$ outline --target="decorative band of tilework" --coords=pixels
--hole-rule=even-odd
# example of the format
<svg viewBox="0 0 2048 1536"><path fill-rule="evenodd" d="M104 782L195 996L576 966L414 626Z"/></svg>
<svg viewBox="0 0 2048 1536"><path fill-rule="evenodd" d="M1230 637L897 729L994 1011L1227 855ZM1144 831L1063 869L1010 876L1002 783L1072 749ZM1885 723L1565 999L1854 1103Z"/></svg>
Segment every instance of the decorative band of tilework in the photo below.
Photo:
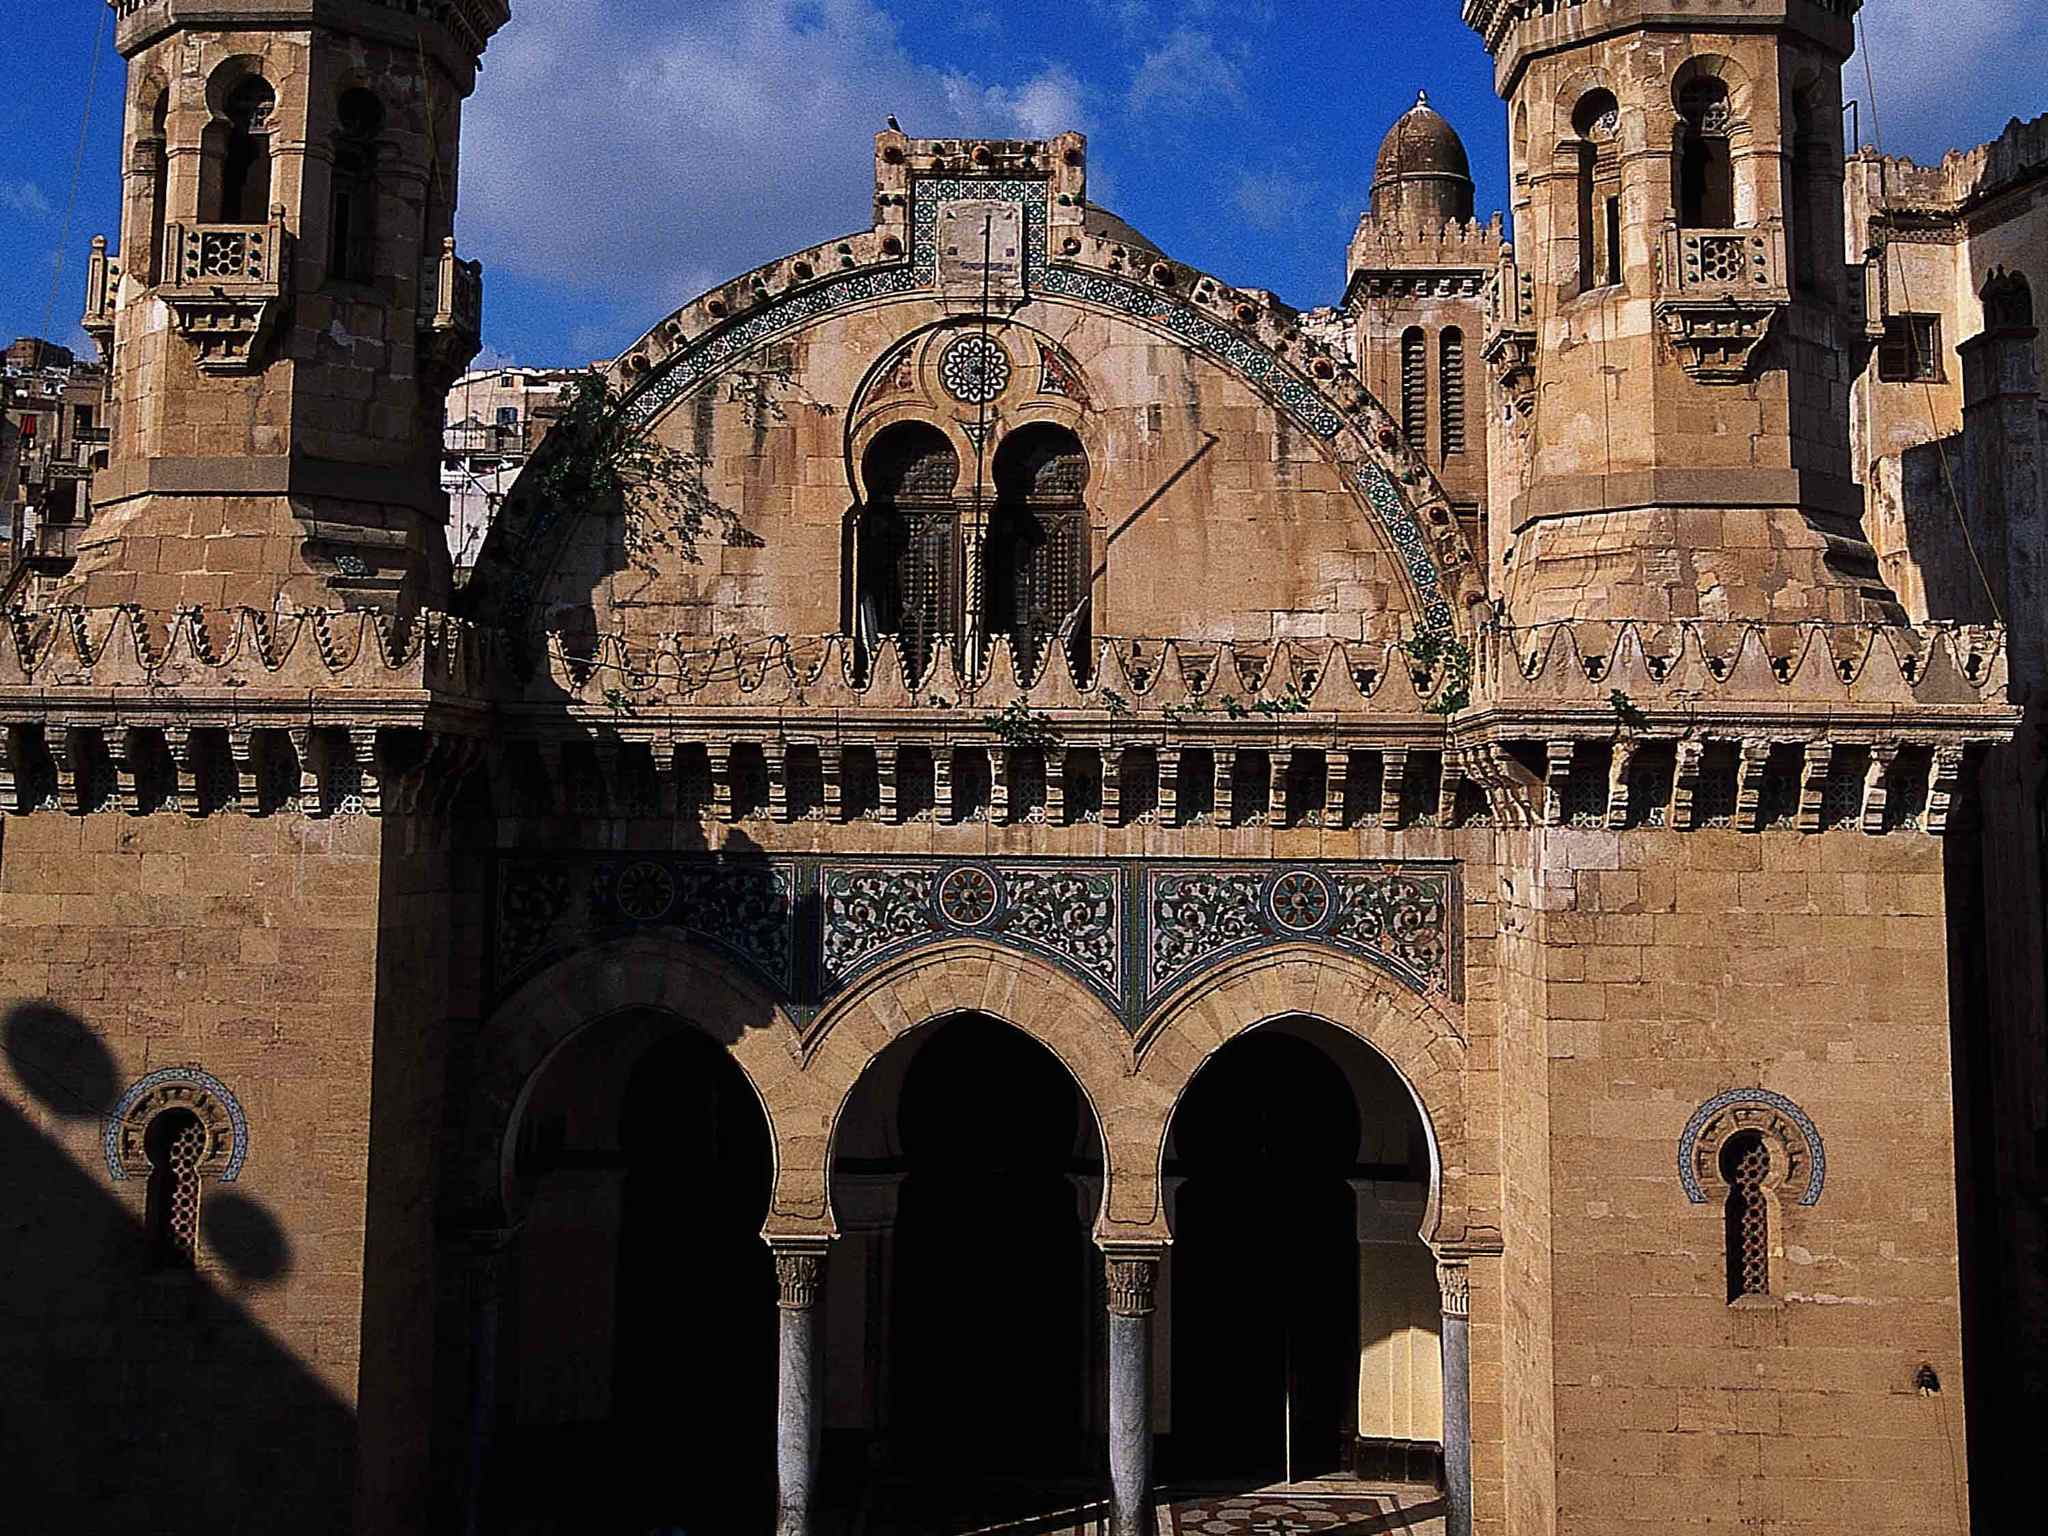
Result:
<svg viewBox="0 0 2048 1536"><path fill-rule="evenodd" d="M1744 1131L1755 1131L1773 1142L1784 1161L1783 1188L1799 1191L1796 1204L1811 1207L1819 1202L1826 1173L1825 1149L1816 1125L1797 1103L1780 1094L1759 1088L1727 1090L1702 1104L1689 1120L1679 1142L1677 1158L1680 1179L1688 1200L1698 1205L1708 1203L1707 1185L1719 1181L1719 1153L1730 1137Z"/></svg>
<svg viewBox="0 0 2048 1536"><path fill-rule="evenodd" d="M1423 628L1430 632L1447 633L1452 626L1450 609L1444 595L1444 582L1414 513L1402 500L1390 477L1376 465L1363 465L1356 471L1356 482L1392 538L1421 599Z"/></svg>
<svg viewBox="0 0 2048 1536"><path fill-rule="evenodd" d="M1096 992L1134 1033L1166 998L1216 966L1276 943L1310 942L1360 957L1425 997L1452 993L1453 877L1448 865L1320 862L1295 864L1125 860L966 860L807 856L732 860L717 855L583 855L510 856L498 867L492 964L494 993L501 996L549 963L590 944L649 929L674 929L752 970L800 1024L843 989L897 957L952 938L974 938L1043 958Z"/></svg>
<svg viewBox="0 0 2048 1536"><path fill-rule="evenodd" d="M218 1078L194 1066L176 1066L154 1070L130 1086L108 1115L103 1128L103 1150L110 1177L119 1182L132 1174L146 1175L150 1168L146 1140L150 1125L163 1113L179 1109L191 1113L206 1131L207 1145L198 1165L201 1174L215 1176L223 1183L235 1181L248 1153L248 1129L245 1115L236 1097Z"/></svg>

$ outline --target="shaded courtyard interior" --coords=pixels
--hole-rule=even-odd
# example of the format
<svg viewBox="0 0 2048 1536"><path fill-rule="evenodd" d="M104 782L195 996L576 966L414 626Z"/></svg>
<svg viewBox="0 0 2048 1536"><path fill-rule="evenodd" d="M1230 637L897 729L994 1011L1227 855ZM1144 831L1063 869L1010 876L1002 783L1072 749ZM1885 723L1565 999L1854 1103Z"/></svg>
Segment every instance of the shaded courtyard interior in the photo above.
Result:
<svg viewBox="0 0 2048 1536"><path fill-rule="evenodd" d="M871 1533L1093 1530L1107 1486L1107 1362L1104 1261L1091 1236L1103 1193L1103 1138L1088 1099L1053 1052L1005 1022L970 1012L911 1030L873 1059L834 1131L832 1195L839 1230L822 1290L824 1435L819 1513L838 1529ZM717 1042L665 1015L640 1013L595 1023L557 1050L531 1086L519 1129L514 1173L529 1201L502 1323L502 1417L489 1506L507 1531L768 1531L774 1510L775 1274L762 1238L772 1171L768 1125L752 1087ZM1162 1531L1182 1516L1289 1484L1315 1507L1404 1522L1441 1516L1435 1489L1441 1429L1434 1258L1417 1236L1431 1187L1429 1140L1404 1084L1355 1036L1293 1017L1254 1030L1215 1053L1176 1107L1162 1165L1174 1233L1153 1316ZM1304 1529L1420 1529L1423 1525L1318 1523ZM1369 1489L1387 1491L1380 1504L1347 1504Z"/></svg>

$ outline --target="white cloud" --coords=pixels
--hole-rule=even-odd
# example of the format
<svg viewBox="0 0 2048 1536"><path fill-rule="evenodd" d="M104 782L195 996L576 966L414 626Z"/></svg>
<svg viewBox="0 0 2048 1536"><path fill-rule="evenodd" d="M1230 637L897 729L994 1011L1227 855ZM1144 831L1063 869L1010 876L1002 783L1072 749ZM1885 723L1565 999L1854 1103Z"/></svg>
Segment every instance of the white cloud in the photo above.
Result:
<svg viewBox="0 0 2048 1536"><path fill-rule="evenodd" d="M947 82L947 100L968 120L1011 124L1028 137L1047 138L1066 130L1087 130L1093 119L1085 103L1086 89L1069 71L1057 65L1015 87L996 85L982 86L966 76L950 76Z"/></svg>
<svg viewBox="0 0 2048 1536"><path fill-rule="evenodd" d="M2044 108L2039 82L2048 74L2048 29L2039 24L2039 0L1948 0L1936 7L1915 0L1866 0L1861 15L1875 87L1875 127L1886 151L1930 163L1950 148L1967 148L1997 134L2011 116L2032 117ZM1860 50L1844 71L1844 95L1864 101L1862 128L1867 141L1873 134L1870 82Z"/></svg>
<svg viewBox="0 0 2048 1536"><path fill-rule="evenodd" d="M1308 209L1315 196L1315 189L1312 183L1290 172L1276 169L1257 172L1246 169L1237 172L1232 185L1232 198L1247 222L1257 229L1272 231L1297 223Z"/></svg>
<svg viewBox="0 0 2048 1536"><path fill-rule="evenodd" d="M30 181L0 181L0 206L22 217L47 218L52 214L53 208L47 197L35 183Z"/></svg>
<svg viewBox="0 0 2048 1536"><path fill-rule="evenodd" d="M912 135L1040 135L1085 123L1085 92L1071 72L1053 63L1018 81L986 81L929 67L911 56L878 0L710 0L689 6L647 6L631 0L557 0L521 8L490 50L478 89L465 110L461 226L464 246L498 269L619 299L648 324L705 288L789 251L871 225L872 136L893 113Z"/></svg>
<svg viewBox="0 0 2048 1536"><path fill-rule="evenodd" d="M1210 33L1179 27L1142 59L1128 93L1128 108L1133 116L1189 114L1244 104L1243 78L1237 65L1224 55Z"/></svg>

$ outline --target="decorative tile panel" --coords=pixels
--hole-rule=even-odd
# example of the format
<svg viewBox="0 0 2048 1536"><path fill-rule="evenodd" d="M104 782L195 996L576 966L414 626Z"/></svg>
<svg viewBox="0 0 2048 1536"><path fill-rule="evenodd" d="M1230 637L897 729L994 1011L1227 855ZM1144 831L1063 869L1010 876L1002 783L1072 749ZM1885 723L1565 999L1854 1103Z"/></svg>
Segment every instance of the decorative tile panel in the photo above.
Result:
<svg viewBox="0 0 2048 1536"><path fill-rule="evenodd" d="M1314 862L1294 864L1132 860L974 859L585 854L516 856L503 861L497 876L493 992L502 998L527 977L576 948L647 928L673 929L737 960L770 988L800 1027L837 994L895 958L955 937L971 937L1036 956L1066 971L1103 999L1134 1034L1159 1004L1217 966L1268 945L1307 942L1358 955L1424 996L1453 992L1453 877L1450 865Z"/></svg>
<svg viewBox="0 0 2048 1536"><path fill-rule="evenodd" d="M1451 872L1392 865L1272 864L1245 868L1157 866L1147 869L1144 911L1144 1013L1202 971L1268 944L1310 939L1357 954L1428 995L1450 991Z"/></svg>

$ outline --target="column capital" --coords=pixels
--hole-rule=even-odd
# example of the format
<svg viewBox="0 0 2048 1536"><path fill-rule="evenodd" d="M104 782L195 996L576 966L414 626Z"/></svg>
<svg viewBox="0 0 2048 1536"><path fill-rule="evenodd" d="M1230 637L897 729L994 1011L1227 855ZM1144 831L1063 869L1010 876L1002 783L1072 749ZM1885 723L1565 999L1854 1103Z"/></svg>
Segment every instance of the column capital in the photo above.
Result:
<svg viewBox="0 0 2048 1536"><path fill-rule="evenodd" d="M1468 1319L1470 1308L1470 1279L1469 1262L1461 1259L1439 1259L1437 1270L1443 1316Z"/></svg>
<svg viewBox="0 0 2048 1536"><path fill-rule="evenodd" d="M784 1238L767 1238L771 1248L778 1289L777 1304L784 1310L806 1310L816 1305L822 1286L830 1239L822 1237Z"/></svg>
<svg viewBox="0 0 2048 1536"><path fill-rule="evenodd" d="M1151 1316L1155 1309L1155 1293L1164 1248L1163 1244L1119 1244L1103 1246L1107 1283L1107 1306L1111 1315L1132 1318Z"/></svg>

